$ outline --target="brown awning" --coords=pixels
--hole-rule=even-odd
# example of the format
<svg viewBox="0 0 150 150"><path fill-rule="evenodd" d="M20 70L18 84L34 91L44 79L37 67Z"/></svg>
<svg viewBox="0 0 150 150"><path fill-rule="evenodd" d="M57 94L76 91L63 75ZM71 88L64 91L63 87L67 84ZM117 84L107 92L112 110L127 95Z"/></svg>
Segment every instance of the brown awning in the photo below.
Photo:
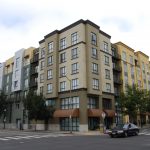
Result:
<svg viewBox="0 0 150 150"><path fill-rule="evenodd" d="M62 110L56 110L53 115L53 117L61 118L62 117L70 117L71 114L71 117L79 117L79 110L77 107L76 109L72 109Z"/></svg>
<svg viewBox="0 0 150 150"><path fill-rule="evenodd" d="M88 117L101 117L103 111L99 109L88 109Z"/></svg>
<svg viewBox="0 0 150 150"><path fill-rule="evenodd" d="M114 117L115 115L115 111L113 110L107 110L109 109L103 111L105 112L107 117Z"/></svg>

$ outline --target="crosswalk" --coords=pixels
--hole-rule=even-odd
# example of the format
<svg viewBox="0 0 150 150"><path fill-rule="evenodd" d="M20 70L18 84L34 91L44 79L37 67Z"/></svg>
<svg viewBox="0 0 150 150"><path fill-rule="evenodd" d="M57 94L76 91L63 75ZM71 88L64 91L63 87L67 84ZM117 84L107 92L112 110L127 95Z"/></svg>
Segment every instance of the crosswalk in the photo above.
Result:
<svg viewBox="0 0 150 150"><path fill-rule="evenodd" d="M138 134L141 135L150 135L150 129L144 129Z"/></svg>
<svg viewBox="0 0 150 150"><path fill-rule="evenodd" d="M5 141L16 140L20 140L27 139L25 140L36 139L44 138L55 137L53 138L64 136L71 136L68 134L69 135L59 134L47 134L45 135L25 135L27 136L22 135L12 136L0 137L0 141Z"/></svg>

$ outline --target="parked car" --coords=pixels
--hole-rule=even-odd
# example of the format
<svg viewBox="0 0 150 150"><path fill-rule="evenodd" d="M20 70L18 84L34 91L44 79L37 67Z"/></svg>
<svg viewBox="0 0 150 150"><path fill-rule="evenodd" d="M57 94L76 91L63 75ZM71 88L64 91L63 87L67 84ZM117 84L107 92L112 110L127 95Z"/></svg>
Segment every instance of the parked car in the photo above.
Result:
<svg viewBox="0 0 150 150"><path fill-rule="evenodd" d="M113 138L114 137L126 137L132 135L138 135L139 133L139 129L136 125L131 123L126 123L128 124L119 124L114 128L112 130L108 131L109 136Z"/></svg>

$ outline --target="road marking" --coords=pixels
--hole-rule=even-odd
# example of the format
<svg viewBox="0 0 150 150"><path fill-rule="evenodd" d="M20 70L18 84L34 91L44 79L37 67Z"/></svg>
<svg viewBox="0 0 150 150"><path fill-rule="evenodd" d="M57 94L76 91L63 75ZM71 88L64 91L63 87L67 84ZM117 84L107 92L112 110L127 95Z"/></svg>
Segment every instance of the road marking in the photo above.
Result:
<svg viewBox="0 0 150 150"><path fill-rule="evenodd" d="M0 140L5 141L7 141L11 139L0 138Z"/></svg>

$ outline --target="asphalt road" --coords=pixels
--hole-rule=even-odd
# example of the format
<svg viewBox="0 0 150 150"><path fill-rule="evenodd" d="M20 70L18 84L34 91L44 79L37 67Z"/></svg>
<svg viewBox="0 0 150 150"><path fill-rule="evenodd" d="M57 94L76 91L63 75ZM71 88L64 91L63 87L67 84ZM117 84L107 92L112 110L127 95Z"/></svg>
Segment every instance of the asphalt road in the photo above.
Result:
<svg viewBox="0 0 150 150"><path fill-rule="evenodd" d="M0 132L0 150L150 150L150 135L145 135L143 134L138 136L134 136L126 138L111 138L107 135L75 135L55 133L51 133L31 132Z"/></svg>

